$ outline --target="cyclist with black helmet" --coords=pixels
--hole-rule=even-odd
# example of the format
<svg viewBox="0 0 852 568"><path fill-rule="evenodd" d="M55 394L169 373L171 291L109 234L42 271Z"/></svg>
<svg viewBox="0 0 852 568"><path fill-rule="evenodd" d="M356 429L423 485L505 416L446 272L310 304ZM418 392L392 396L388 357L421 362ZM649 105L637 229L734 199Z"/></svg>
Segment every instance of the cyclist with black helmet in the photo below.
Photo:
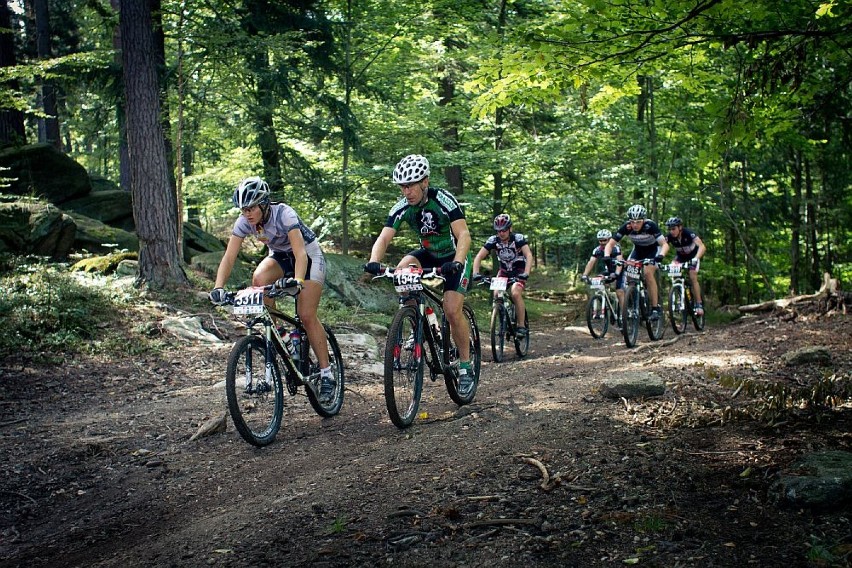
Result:
<svg viewBox="0 0 852 568"><path fill-rule="evenodd" d="M454 196L446 190L429 187L430 165L424 156L412 154L402 158L393 170L392 181L400 187L402 196L391 209L384 227L373 245L369 262L364 267L367 273L378 274L388 246L403 223L409 224L419 235L420 248L408 252L398 263L397 268L403 268L413 264L425 268L439 267L444 278L443 309L448 320L453 338L459 350L459 394L464 396L472 389L474 382L470 360L470 329L463 313L464 299L470 283L471 267L471 238L463 210Z"/></svg>
<svg viewBox="0 0 852 568"><path fill-rule="evenodd" d="M212 303L219 305L225 301L225 285L232 271L245 237L252 236L268 247L269 253L254 270L251 286L263 286L271 284L286 288L300 286L298 313L321 368L320 401L328 400L334 393L334 384L329 359L325 330L317 315L317 311L325 279L325 260L315 234L299 217L293 208L283 203L270 203L269 185L259 177L249 177L240 182L232 197L233 203L242 213L235 223L225 252L218 268L214 289L208 294ZM266 302L275 303L267 297Z"/></svg>
<svg viewBox="0 0 852 568"><path fill-rule="evenodd" d="M631 240L634 246L628 258L632 260L639 260L652 259L655 263L647 264L644 272L646 286L652 308L648 318L654 322L662 316L656 280L656 265L661 263L669 248L668 244L659 227L655 222L647 218L647 211L644 206L637 204L630 207L627 212L628 219L609 240L605 246L604 259L610 258L614 247L626 236Z"/></svg>
<svg viewBox="0 0 852 568"><path fill-rule="evenodd" d="M498 276L517 279L511 289L511 295L516 307L518 327L517 332L518 336L524 337L528 332L523 292L531 270L533 257L525 235L511 231L512 221L508 214L498 214L492 224L496 234L489 237L474 259L473 264L474 281L480 278L480 264L492 251L496 251L496 255L499 266Z"/></svg>
<svg viewBox="0 0 852 568"><path fill-rule="evenodd" d="M596 236L599 244L593 250L581 277L582 281L586 283L590 282L589 274L594 270L599 261L602 261L603 274L608 281L615 281L616 293L620 305L624 305L624 278L622 267L616 265L613 259L623 260L622 252L619 245L615 245L612 249L609 257L604 259L605 247L612 235L611 231L604 229L600 229Z"/></svg>
<svg viewBox="0 0 852 568"><path fill-rule="evenodd" d="M700 259L704 256L706 248L700 237L693 231L683 226L683 221L677 216L669 218L666 222L668 233L666 239L674 248L676 252L676 261L681 264L689 264L689 276L695 301L694 308L695 314L699 316L704 315L701 291L697 275Z"/></svg>

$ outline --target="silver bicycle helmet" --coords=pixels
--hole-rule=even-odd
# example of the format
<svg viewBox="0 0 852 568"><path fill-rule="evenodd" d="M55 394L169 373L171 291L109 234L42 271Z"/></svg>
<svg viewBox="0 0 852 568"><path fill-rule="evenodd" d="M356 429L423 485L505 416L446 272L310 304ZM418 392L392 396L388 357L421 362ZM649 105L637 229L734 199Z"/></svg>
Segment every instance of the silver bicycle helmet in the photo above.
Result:
<svg viewBox="0 0 852 568"><path fill-rule="evenodd" d="M642 220L646 219L647 211L645 207L637 204L630 207L627 212L628 219L633 220Z"/></svg>
<svg viewBox="0 0 852 568"><path fill-rule="evenodd" d="M609 239L613 236L612 235L610 231L606 229L603 229L597 232L597 239L600 240Z"/></svg>
<svg viewBox="0 0 852 568"><path fill-rule="evenodd" d="M507 214L500 214L495 217L493 222L493 226L495 231L507 230L511 227L512 223L510 216Z"/></svg>
<svg viewBox="0 0 852 568"><path fill-rule="evenodd" d="M430 175L430 168L428 160L424 156L413 154L404 157L396 166L392 175L393 182L396 184L407 184L419 182Z"/></svg>
<svg viewBox="0 0 852 568"><path fill-rule="evenodd" d="M269 203L270 194L268 184L259 177L255 176L247 178L240 182L233 195L232 199L235 206L240 209L251 207L258 205L265 205Z"/></svg>
<svg viewBox="0 0 852 568"><path fill-rule="evenodd" d="M682 220L678 217L675 216L668 219L665 223L665 225L669 228L673 228L671 227L678 226L683 225L683 224Z"/></svg>

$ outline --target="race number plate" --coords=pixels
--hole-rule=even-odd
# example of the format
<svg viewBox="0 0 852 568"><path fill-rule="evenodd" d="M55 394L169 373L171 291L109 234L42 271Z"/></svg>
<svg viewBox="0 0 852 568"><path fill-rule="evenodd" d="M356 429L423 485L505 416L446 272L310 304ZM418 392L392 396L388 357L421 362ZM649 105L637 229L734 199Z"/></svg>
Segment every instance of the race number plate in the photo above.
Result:
<svg viewBox="0 0 852 568"><path fill-rule="evenodd" d="M508 278L504 277L496 277L492 279L490 287L491 290L501 291L505 291L507 287Z"/></svg>
<svg viewBox="0 0 852 568"><path fill-rule="evenodd" d="M595 277L590 280L590 285L592 289L602 289L604 288L603 279L602 277Z"/></svg>
<svg viewBox="0 0 852 568"><path fill-rule="evenodd" d="M395 288L397 292L418 291L423 290L423 286L421 282L422 269L415 267L410 267L406 268L401 268L394 271L393 279Z"/></svg>
<svg viewBox="0 0 852 568"><path fill-rule="evenodd" d="M235 297L233 313L237 315L244 315L261 313L264 308L263 297L264 299L264 289L261 287L251 287L239 291Z"/></svg>
<svg viewBox="0 0 852 568"><path fill-rule="evenodd" d="M679 264L673 263L669 265L669 272L670 276L675 277L680 276L681 272L681 264Z"/></svg>
<svg viewBox="0 0 852 568"><path fill-rule="evenodd" d="M626 266L626 272L628 280L639 280L641 277L641 262L627 261Z"/></svg>

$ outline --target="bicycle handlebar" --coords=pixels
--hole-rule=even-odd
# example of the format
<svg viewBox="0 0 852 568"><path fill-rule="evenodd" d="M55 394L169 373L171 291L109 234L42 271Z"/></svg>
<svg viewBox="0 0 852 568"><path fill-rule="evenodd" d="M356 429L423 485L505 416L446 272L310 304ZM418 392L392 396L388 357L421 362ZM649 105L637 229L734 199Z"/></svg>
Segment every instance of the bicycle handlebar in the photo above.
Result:
<svg viewBox="0 0 852 568"><path fill-rule="evenodd" d="M287 288L283 288L276 286L275 283L263 286L257 288L262 288L266 297L274 298L284 296L296 297L301 291L300 286L294 286ZM239 291L225 291L225 302L221 305L233 305L236 297Z"/></svg>
<svg viewBox="0 0 852 568"><path fill-rule="evenodd" d="M446 278L441 275L441 270L439 267L435 267L428 270L420 269L424 271L420 276L421 279L438 279L445 280ZM393 278L394 274L398 267L381 266L379 274L373 275L373 279L384 278Z"/></svg>

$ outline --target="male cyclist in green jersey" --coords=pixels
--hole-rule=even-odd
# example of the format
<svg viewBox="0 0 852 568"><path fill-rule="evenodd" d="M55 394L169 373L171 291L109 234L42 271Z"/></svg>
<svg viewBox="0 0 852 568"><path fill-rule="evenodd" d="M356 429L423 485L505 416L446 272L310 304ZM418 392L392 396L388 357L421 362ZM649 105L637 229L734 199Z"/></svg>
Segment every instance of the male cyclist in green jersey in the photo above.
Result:
<svg viewBox="0 0 852 568"><path fill-rule="evenodd" d="M455 197L445 190L429 187L429 161L423 156L413 154L405 157L396 165L392 176L393 182L400 187L403 197L393 206L383 229L372 247L370 262L365 265L365 271L375 274L379 272L381 262L391 241L404 221L419 234L420 247L408 253L399 261L397 268L407 267L412 264L425 268L440 267L444 281L443 308L451 329L452 337L459 349L459 392L463 395L467 394L473 386L469 346L470 330L462 310L471 275L471 238L462 209Z"/></svg>

